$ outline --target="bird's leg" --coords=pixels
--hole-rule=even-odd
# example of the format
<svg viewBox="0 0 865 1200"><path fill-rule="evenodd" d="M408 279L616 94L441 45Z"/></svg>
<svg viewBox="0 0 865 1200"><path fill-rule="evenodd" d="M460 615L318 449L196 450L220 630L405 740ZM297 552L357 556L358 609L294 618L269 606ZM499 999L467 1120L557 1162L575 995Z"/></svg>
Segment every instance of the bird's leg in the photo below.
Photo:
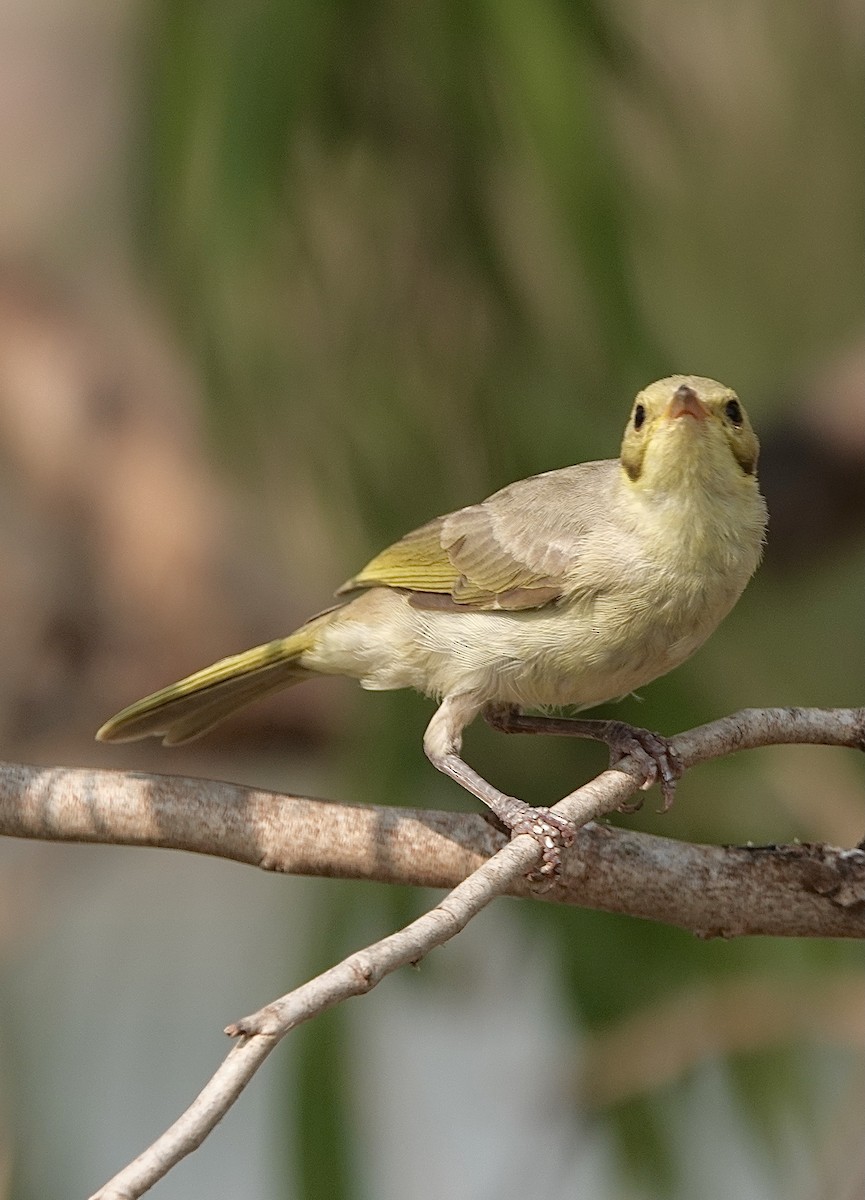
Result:
<svg viewBox="0 0 865 1200"><path fill-rule="evenodd" d="M424 751L433 765L487 805L512 835L529 834L543 847L543 864L539 873L545 877L555 876L559 870L561 861L560 850L574 842L575 832L571 823L544 808L534 807L519 799L505 794L488 782L468 765L460 756L463 729L483 707L465 694L446 697L430 721L424 736Z"/></svg>
<svg viewBox="0 0 865 1200"><path fill-rule="evenodd" d="M506 733L523 733L581 737L604 742L610 749L610 767L626 756L631 756L645 773L645 780L641 789L646 790L656 782L660 785L664 802L661 811L667 812L673 803L677 781L684 772L684 766L667 739L661 735L620 721L587 719L562 718L522 713L514 705L496 704L485 707L483 716L493 728ZM620 812L636 811L640 804L621 805Z"/></svg>

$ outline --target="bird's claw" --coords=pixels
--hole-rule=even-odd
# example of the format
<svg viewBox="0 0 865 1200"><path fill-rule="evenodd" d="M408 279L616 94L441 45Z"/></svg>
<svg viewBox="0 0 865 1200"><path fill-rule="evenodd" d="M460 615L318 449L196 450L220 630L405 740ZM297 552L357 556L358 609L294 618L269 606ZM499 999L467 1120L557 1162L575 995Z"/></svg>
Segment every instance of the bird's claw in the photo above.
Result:
<svg viewBox="0 0 865 1200"><path fill-rule="evenodd" d="M609 741L611 767L626 756L632 757L646 776L640 790L646 791L656 783L660 785L663 798L662 808L657 811L663 813L668 812L674 801L676 785L686 769L667 738L648 730L616 722L615 738ZM630 813L640 810L644 801L640 800L632 804L619 805L619 812Z"/></svg>
<svg viewBox="0 0 865 1200"><path fill-rule="evenodd" d="M526 833L535 839L543 850L542 864L529 878L538 881L552 881L559 874L561 867L561 850L574 844L576 833L573 824L564 818L558 816L547 807L529 807L525 813L512 824L511 829L513 838Z"/></svg>

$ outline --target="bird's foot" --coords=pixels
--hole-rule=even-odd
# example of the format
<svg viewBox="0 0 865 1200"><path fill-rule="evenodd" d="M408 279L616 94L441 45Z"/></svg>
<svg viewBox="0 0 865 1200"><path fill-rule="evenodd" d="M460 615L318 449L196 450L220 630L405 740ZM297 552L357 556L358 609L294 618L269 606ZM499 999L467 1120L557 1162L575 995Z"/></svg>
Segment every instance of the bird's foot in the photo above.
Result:
<svg viewBox="0 0 865 1200"><path fill-rule="evenodd" d="M425 749L434 765L487 805L501 825L514 837L525 833L534 838L543 851L543 857L537 878L554 879L561 867L561 850L573 844L577 832L572 823L557 815L547 808L536 808L517 798L502 792L480 776L456 753L438 754L432 751L425 740Z"/></svg>
<svg viewBox="0 0 865 1200"><path fill-rule="evenodd" d="M664 802L659 812L667 812L673 804L676 786L685 769L684 765L673 749L670 741L660 734L622 722L608 721L603 739L610 748L610 767L626 756L632 757L646 776L640 790L646 791L657 782L660 786ZM633 804L623 804L619 806L619 812L628 813L639 810L643 803L642 799Z"/></svg>
<svg viewBox="0 0 865 1200"><path fill-rule="evenodd" d="M561 868L561 850L574 844L576 833L573 824L564 818L558 816L548 808L524 805L524 811L513 819L507 821L512 837L527 834L535 839L543 850L542 862L537 871L533 872L529 878L540 881L551 881L557 877Z"/></svg>
<svg viewBox="0 0 865 1200"><path fill-rule="evenodd" d="M656 782L660 784L664 801L661 812L666 812L672 806L677 782L684 772L684 766L672 748L670 741L659 734L620 721L574 718L563 718L521 713L515 706L506 704L490 704L484 711L485 718L494 728L507 733L547 734L583 737L603 742L609 747L611 767L627 755L633 757L646 776L641 789L646 790ZM641 801L633 805L620 805L620 812L634 812L642 806Z"/></svg>

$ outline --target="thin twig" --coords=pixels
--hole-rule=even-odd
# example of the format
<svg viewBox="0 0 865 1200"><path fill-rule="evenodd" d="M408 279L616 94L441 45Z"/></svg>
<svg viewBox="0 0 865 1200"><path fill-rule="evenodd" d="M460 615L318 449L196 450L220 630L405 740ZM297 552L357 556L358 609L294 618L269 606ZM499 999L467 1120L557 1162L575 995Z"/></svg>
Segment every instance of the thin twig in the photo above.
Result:
<svg viewBox="0 0 865 1200"><path fill-rule="evenodd" d="M225 1032L240 1039L191 1106L162 1136L95 1194L90 1200L132 1200L142 1195L172 1167L199 1145L231 1106L262 1061L291 1029L342 1001L367 992L398 967L420 961L430 951L456 935L470 920L512 882L539 865L540 845L525 834L507 844L425 914L397 932L353 954L335 966L258 1011L228 1027ZM608 790L596 780L555 807L557 811L582 824L610 810ZM618 790L624 788L620 777Z"/></svg>

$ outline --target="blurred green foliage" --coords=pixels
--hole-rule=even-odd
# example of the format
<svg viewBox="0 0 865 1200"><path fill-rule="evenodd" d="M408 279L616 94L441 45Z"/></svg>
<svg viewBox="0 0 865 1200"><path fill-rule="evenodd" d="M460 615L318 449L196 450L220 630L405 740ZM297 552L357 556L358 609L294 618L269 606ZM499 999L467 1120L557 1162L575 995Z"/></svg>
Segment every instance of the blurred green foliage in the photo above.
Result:
<svg viewBox="0 0 865 1200"><path fill-rule="evenodd" d="M444 0L437 4L303 0L162 0L150 7L136 173L141 260L197 356L211 395L214 437L224 457L258 487L289 577L326 588L405 529L523 475L615 451L631 394L650 379L678 370L714 375L738 386L759 426L784 413L786 390L853 339L861 314L861 25L851 5L788 0L612 5L586 0ZM803 547L801 573L758 580L727 625L693 663L651 689L643 717L630 702L621 715L665 729L684 727L746 703L853 703L863 664L836 631L860 628L862 607L851 554L808 568L810 547ZM849 947L701 944L678 932L612 917L523 905L538 934L558 940L563 979L586 1021L603 1024L688 980L717 971L813 972L851 961ZM440 804L465 800L427 775L419 740L430 707L415 698L368 696L346 745L348 795L400 801L422 790ZM733 760L686 781L665 829L674 834L727 840L818 835L819 819L801 829L771 797L770 774L752 760ZM601 763L592 746L532 745L479 731L468 742L473 762L531 801L559 794ZM299 1130L309 1163L321 1149L315 1128L339 1140L339 1069L324 1020L305 1033L307 1113L329 1095L338 1115ZM645 1103L621 1111L621 1128L632 1157L660 1188L672 1178L662 1149L650 1153ZM326 1194L354 1194L340 1154ZM323 966L347 937L343 927L318 943ZM759 1086L742 1083L753 1103L786 1103ZM418 900L391 895L403 916ZM652 812L634 819L657 830Z"/></svg>

